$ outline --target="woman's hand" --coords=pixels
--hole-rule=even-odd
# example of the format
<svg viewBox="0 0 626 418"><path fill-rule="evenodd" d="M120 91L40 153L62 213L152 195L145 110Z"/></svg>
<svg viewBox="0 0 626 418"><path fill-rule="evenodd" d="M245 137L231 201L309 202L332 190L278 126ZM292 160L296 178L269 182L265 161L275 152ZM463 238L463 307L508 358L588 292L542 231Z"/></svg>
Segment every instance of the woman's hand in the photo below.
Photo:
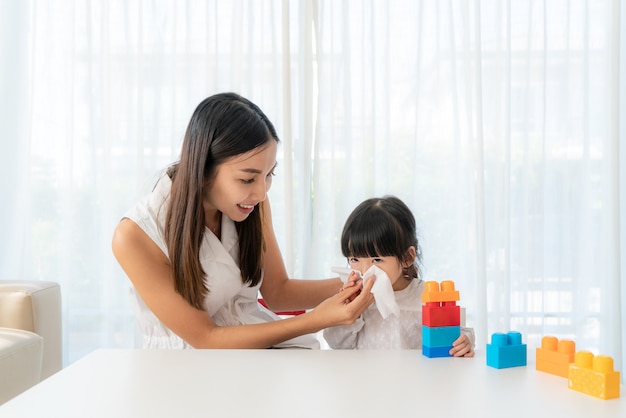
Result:
<svg viewBox="0 0 626 418"><path fill-rule="evenodd" d="M359 273L355 271L351 271L347 280L339 291L343 291L348 288L358 287L356 293L352 294L346 299L346 303L351 302L354 298L360 294L363 281Z"/></svg>
<svg viewBox="0 0 626 418"><path fill-rule="evenodd" d="M323 328L331 326L352 324L374 301L374 295L370 292L375 280L374 276L363 285L363 280L353 272L346 283L338 293L322 302L312 312L324 323Z"/></svg>
<svg viewBox="0 0 626 418"><path fill-rule="evenodd" d="M450 354L456 357L474 357L474 352L472 344L468 336L462 333L459 338L453 342L453 346L451 350L450 349Z"/></svg>

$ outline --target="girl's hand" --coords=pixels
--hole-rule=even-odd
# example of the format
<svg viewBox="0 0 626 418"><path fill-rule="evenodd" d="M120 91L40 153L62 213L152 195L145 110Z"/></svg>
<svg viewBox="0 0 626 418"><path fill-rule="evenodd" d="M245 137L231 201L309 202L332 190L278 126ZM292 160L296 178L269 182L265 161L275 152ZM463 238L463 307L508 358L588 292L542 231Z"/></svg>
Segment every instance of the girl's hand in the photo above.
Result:
<svg viewBox="0 0 626 418"><path fill-rule="evenodd" d="M453 346L451 350L450 349L450 354L456 357L474 357L474 351L470 340L468 336L462 333L457 340L453 342Z"/></svg>

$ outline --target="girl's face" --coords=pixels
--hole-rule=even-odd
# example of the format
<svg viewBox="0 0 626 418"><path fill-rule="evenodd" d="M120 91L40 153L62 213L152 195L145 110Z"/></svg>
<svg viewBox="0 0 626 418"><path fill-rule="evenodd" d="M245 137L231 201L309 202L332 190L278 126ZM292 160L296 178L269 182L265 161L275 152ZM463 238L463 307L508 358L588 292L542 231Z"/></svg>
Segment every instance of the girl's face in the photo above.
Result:
<svg viewBox="0 0 626 418"><path fill-rule="evenodd" d="M403 277L403 266L396 256L385 256L381 257L348 257L350 268L360 271L362 275L374 264L386 273L390 280L394 290L402 290L409 284L408 280Z"/></svg>
<svg viewBox="0 0 626 418"><path fill-rule="evenodd" d="M206 219L212 219L218 210L236 222L240 222L246 219L255 209L259 202L264 201L271 186L276 164L277 144L276 140L270 139L266 144L248 152L231 158L218 165L214 177L209 183L206 189L203 202Z"/></svg>

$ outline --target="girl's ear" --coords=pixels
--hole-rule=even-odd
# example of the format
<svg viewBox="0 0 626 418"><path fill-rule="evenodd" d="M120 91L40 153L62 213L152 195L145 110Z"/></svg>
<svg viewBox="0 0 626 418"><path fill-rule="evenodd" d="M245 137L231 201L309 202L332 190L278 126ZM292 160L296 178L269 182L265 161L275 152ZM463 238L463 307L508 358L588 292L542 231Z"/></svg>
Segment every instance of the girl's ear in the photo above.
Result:
<svg viewBox="0 0 626 418"><path fill-rule="evenodd" d="M416 258L416 250L414 246L410 246L405 253L403 263L403 267L407 267L411 266L414 262Z"/></svg>

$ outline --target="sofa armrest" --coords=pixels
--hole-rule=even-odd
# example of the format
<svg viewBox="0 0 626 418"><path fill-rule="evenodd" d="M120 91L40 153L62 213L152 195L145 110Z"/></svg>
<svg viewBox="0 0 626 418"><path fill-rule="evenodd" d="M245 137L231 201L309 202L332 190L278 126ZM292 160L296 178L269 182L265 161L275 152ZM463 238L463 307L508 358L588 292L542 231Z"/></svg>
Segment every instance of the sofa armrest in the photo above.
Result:
<svg viewBox="0 0 626 418"><path fill-rule="evenodd" d="M41 373L42 380L62 369L62 338L61 299L60 284L51 281L0 280L0 327L13 328L33 332L43 338L43 357Z"/></svg>
<svg viewBox="0 0 626 418"><path fill-rule="evenodd" d="M0 404L10 399L36 384L40 381L43 351L43 338L35 333L19 329L0 327Z"/></svg>

